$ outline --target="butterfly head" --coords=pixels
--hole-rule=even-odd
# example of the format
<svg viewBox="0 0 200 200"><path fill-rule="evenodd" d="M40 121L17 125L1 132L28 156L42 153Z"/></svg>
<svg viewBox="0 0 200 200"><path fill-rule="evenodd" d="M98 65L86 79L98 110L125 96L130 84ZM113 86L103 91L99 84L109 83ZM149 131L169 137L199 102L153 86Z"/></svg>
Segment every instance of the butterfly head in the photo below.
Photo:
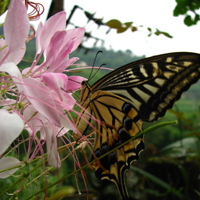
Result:
<svg viewBox="0 0 200 200"><path fill-rule="evenodd" d="M81 83L81 85L82 87L86 85L87 83L88 85L88 80L83 80Z"/></svg>
<svg viewBox="0 0 200 200"><path fill-rule="evenodd" d="M85 103L85 101L88 97L90 93L90 87L88 83L88 80L83 80L81 84L80 100L80 104L82 104L84 101Z"/></svg>

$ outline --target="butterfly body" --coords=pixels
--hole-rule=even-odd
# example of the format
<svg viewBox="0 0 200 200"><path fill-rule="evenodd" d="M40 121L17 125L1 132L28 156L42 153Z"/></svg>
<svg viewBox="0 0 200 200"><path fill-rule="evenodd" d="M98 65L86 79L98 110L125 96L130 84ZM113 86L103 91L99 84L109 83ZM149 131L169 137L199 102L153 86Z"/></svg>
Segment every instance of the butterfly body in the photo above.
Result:
<svg viewBox="0 0 200 200"><path fill-rule="evenodd" d="M92 159L96 160L93 165L95 173L98 178L111 180L115 183L123 199L129 199L124 180L124 172L129 168L132 161L137 160L140 152L144 149L143 138L141 137L128 143L122 147L114 151L99 161L97 158L115 148L137 134L142 131L142 121L152 122L157 120L165 114L167 110L171 108L176 100L180 98L182 93L200 78L200 55L193 53L169 53L145 59L131 63L117 69L100 79L90 87L87 81L83 81L80 97L80 103L81 107L79 115L76 122L77 128L82 135L86 134L87 129L90 125L93 115L96 119L94 129L96 133ZM75 133L74 137L77 140L79 136Z"/></svg>

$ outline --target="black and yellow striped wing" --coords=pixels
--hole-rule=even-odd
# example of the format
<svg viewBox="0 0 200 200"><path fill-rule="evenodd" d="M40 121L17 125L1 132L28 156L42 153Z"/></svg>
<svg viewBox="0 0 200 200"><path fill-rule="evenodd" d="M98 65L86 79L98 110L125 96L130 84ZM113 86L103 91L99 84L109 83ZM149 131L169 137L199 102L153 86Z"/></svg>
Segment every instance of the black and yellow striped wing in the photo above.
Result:
<svg viewBox="0 0 200 200"><path fill-rule="evenodd" d="M100 135L97 132L94 147L94 155L92 156L92 160L99 157L105 153L115 148L137 134L142 131L142 121L138 113L134 107L129 103L128 103L122 98L116 95L103 91L99 91L92 94L91 96L93 100L90 105L95 117L103 123L96 123L96 127ZM103 179L107 179L114 182L116 184L121 195L124 199L128 198L124 180L124 172L131 167L129 166L133 160L137 160L139 155L140 151L144 149L143 137L141 137L128 143L121 148L114 151L99 161L101 162L96 161L93 165L95 169L95 174L97 178Z"/></svg>
<svg viewBox="0 0 200 200"><path fill-rule="evenodd" d="M110 92L120 96L132 104L138 111L143 121L154 121L158 119L164 115L166 111L172 107L175 101L179 99L184 91L185 91L194 83L199 79L200 67L200 55L195 53L186 53L183 52L179 53L172 53L160 55L133 62L115 70L102 78L98 81L91 87L91 91L94 92L100 90L102 90Z"/></svg>
<svg viewBox="0 0 200 200"><path fill-rule="evenodd" d="M93 115L98 121L95 126L96 135L92 159L97 159L93 165L97 177L103 179L107 179L115 182L123 199L128 199L128 195L124 181L124 172L129 168L132 161L137 160L140 152L144 147L143 138L139 138L130 142L102 159L98 162L97 158L121 144L142 131L142 121L155 121L161 117L173 106L174 102L180 98L182 93L200 78L200 54L192 53L169 53L145 59L128 64L110 73L102 78L90 87L87 82L83 82L80 98L82 108L77 119L77 128L81 134L85 134Z"/></svg>

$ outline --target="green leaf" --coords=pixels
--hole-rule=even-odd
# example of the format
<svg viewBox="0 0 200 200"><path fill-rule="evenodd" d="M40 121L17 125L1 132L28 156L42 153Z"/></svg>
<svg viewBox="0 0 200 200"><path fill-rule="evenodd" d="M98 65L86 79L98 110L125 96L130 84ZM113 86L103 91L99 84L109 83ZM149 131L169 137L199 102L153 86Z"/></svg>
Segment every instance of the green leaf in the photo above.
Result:
<svg viewBox="0 0 200 200"><path fill-rule="evenodd" d="M174 16L182 15L186 14L189 6L188 7L188 2L181 0L180 1L176 1L177 3L177 4L173 12Z"/></svg>
<svg viewBox="0 0 200 200"><path fill-rule="evenodd" d="M137 27L132 27L131 30L132 32L137 31Z"/></svg>
<svg viewBox="0 0 200 200"><path fill-rule="evenodd" d="M122 27L122 23L118 20L115 19L111 20L107 22L106 21L106 25L110 27L110 28L114 28L118 29Z"/></svg>
<svg viewBox="0 0 200 200"><path fill-rule="evenodd" d="M184 15L186 16L184 20L184 23L188 26L194 25L197 24L197 23L200 19L200 18L196 11L199 11L200 5L200 1L198 0L176 0L177 4L173 11L173 15L176 16L180 15ZM188 12L191 12L195 14L195 18L193 20L192 17L188 14L191 14Z"/></svg>
<svg viewBox="0 0 200 200"><path fill-rule="evenodd" d="M196 190L194 190L197 194L200 198L200 192Z"/></svg>
<svg viewBox="0 0 200 200"><path fill-rule="evenodd" d="M145 189L145 191L144 189L145 193L150 194L157 197L161 196L161 195L157 190L153 189Z"/></svg>
<svg viewBox="0 0 200 200"><path fill-rule="evenodd" d="M10 1L11 0L0 0L0 15L2 15L8 8Z"/></svg>
<svg viewBox="0 0 200 200"><path fill-rule="evenodd" d="M125 22L127 23L123 23L125 24L127 28L131 26L133 22Z"/></svg>
<svg viewBox="0 0 200 200"><path fill-rule="evenodd" d="M121 27L117 29L117 33L120 33L125 32L128 28L129 27L123 28L125 27Z"/></svg>
<svg viewBox="0 0 200 200"><path fill-rule="evenodd" d="M132 166L131 165L130 169L135 171L141 174L145 177L146 177L151 180L155 183L161 187L166 188L164 189L168 190L178 197L179 199L183 199L183 196L179 191L172 187L167 183L155 176L150 173L146 172L146 171L136 167Z"/></svg>
<svg viewBox="0 0 200 200"><path fill-rule="evenodd" d="M160 33L169 38L173 38L174 37L170 35L170 34L166 32L162 32Z"/></svg>
<svg viewBox="0 0 200 200"><path fill-rule="evenodd" d="M184 20L184 23L188 26L194 25L193 24L193 23L192 19L190 15L187 15Z"/></svg>
<svg viewBox="0 0 200 200"><path fill-rule="evenodd" d="M157 30L157 31L153 33L158 36L160 35L160 31Z"/></svg>
<svg viewBox="0 0 200 200"><path fill-rule="evenodd" d="M200 15L196 14L195 16L194 23L197 24L197 23L200 19Z"/></svg>
<svg viewBox="0 0 200 200"><path fill-rule="evenodd" d="M184 178L185 184L186 186L189 182L189 178L188 176L189 174L188 173L183 166L179 164L178 167L180 171L183 178Z"/></svg>
<svg viewBox="0 0 200 200"><path fill-rule="evenodd" d="M150 33L152 30L149 26L147 29Z"/></svg>
<svg viewBox="0 0 200 200"><path fill-rule="evenodd" d="M163 31L161 31L157 29L156 28L156 32L153 33L158 36L161 34L162 34L167 37L172 38L174 37L172 36L168 33Z"/></svg>
<svg viewBox="0 0 200 200"><path fill-rule="evenodd" d="M152 30L149 26L147 29L150 33L149 32L148 36L149 38L152 34Z"/></svg>
<svg viewBox="0 0 200 200"><path fill-rule="evenodd" d="M192 155L199 154L200 152L199 148L200 142L198 138L196 137L188 137L183 139L170 144L161 149L160 152L165 155L170 155L174 157L186 156L192 154Z"/></svg>

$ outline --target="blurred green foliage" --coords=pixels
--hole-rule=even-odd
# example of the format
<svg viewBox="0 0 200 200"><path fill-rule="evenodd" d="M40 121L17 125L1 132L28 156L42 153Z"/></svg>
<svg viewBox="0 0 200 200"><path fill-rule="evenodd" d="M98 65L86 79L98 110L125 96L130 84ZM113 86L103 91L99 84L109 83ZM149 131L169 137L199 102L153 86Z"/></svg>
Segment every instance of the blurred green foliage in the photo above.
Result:
<svg viewBox="0 0 200 200"><path fill-rule="evenodd" d="M131 25L134 23L132 22L127 22L123 23L116 19L113 19L106 22L106 25L111 29L116 29L117 34L118 33L122 33L128 30L129 29L133 32L140 30L141 27L143 27L143 25L137 26L138 27ZM161 35L163 35L169 38L172 38L172 36L168 33L165 31L161 31L156 28L156 31L153 31L152 28L148 27L146 28L149 32L148 37L149 37L154 34L158 36Z"/></svg>
<svg viewBox="0 0 200 200"><path fill-rule="evenodd" d="M7 10L10 2L10 0L0 0L0 16Z"/></svg>
<svg viewBox="0 0 200 200"><path fill-rule="evenodd" d="M200 8L200 1L198 0L176 0L177 4L173 12L173 15L176 16L183 15L185 16L184 21L184 23L188 26L196 25L200 19L200 14L198 13Z"/></svg>

